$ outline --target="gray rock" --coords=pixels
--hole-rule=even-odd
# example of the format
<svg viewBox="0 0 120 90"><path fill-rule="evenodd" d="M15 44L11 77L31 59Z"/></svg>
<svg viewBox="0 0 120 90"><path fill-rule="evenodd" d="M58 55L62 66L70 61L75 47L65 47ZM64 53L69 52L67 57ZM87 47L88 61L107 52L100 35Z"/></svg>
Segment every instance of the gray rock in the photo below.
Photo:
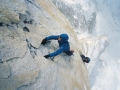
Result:
<svg viewBox="0 0 120 90"><path fill-rule="evenodd" d="M2 62L6 61L10 59L18 57L22 58L25 54L27 50L27 46L26 42L20 39L21 38L16 36L11 32L10 31L7 27L1 27L0 30L0 59L2 59Z"/></svg>
<svg viewBox="0 0 120 90"><path fill-rule="evenodd" d="M19 13L21 13L25 14L26 8L26 6L24 0L19 0L21 1L16 0L18 1L8 0L4 0L6 1L2 0L0 4L0 11L1 13L0 18L0 22L8 23L12 22L19 23L20 19L19 21Z"/></svg>
<svg viewBox="0 0 120 90"><path fill-rule="evenodd" d="M10 61L8 61L9 67L11 70L11 74L9 78L5 79L0 79L0 90L15 90L19 87L23 85L25 85L35 82L35 80L38 75L39 69L38 71L37 63L36 65L35 61L30 54L30 52L28 51L23 59L14 59ZM7 74L5 72L1 72L2 74L3 75ZM3 65L0 66L0 68L1 66L3 70L4 69L5 65L3 68Z"/></svg>
<svg viewBox="0 0 120 90"><path fill-rule="evenodd" d="M0 79L8 78L9 77L11 72L10 73L10 68L7 63L8 62L3 62L5 63L0 63Z"/></svg>
<svg viewBox="0 0 120 90"><path fill-rule="evenodd" d="M15 25L7 26L8 27L2 26L0 28L0 59L4 63L0 63L0 76L2 77L0 80L0 90L90 90L88 80L88 76L86 68L80 57L79 52L78 41L76 35L67 19L60 12L54 5L50 0L26 0L26 4L27 11L24 15L20 14L20 23L19 21L17 28ZM46 59L43 56L52 52L56 51L59 47L57 41L52 40L52 42L45 45L41 45L42 39L49 35L58 35L62 33L66 33L68 34L70 38L69 40L71 48L72 49L74 50L74 56L69 56L62 54L59 55L53 58L54 61L51 60L51 58ZM25 20L29 20L32 19L34 22L31 24L22 22ZM25 8L18 7L17 13L18 12L23 9L24 12ZM30 31L23 30L24 26L25 27ZM20 1L14 1L18 3L24 0ZM12 1L13 3L13 0L6 0L8 1ZM14 4L12 7L16 8L15 7ZM13 20L11 19L11 21L15 21ZM13 15L14 17L14 12ZM16 21L16 16L15 19Z"/></svg>

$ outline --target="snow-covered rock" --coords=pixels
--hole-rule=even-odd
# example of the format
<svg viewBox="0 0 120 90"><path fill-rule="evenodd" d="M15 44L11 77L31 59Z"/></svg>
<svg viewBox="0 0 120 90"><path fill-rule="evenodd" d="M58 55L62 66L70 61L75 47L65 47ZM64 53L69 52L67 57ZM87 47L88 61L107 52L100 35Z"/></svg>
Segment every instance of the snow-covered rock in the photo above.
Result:
<svg viewBox="0 0 120 90"><path fill-rule="evenodd" d="M90 90L87 69L84 63L83 63L79 54L79 45L77 37L74 31L69 22L65 17L54 5L50 0L5 0L0 3L0 10L1 14L0 19L0 90L54 90ZM66 33L68 34L70 39L69 40L71 48L75 51L73 56L68 56L64 54L61 54L53 58L54 60L53 62L51 58L47 59L43 57L45 55L56 50L58 47L57 41L52 40L54 41L43 46L41 43L42 39L49 35L61 34L62 33Z"/></svg>

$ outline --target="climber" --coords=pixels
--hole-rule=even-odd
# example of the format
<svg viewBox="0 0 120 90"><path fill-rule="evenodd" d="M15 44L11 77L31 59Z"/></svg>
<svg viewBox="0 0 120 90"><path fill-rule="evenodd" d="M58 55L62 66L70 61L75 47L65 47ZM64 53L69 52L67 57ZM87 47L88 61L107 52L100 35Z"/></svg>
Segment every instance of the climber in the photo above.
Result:
<svg viewBox="0 0 120 90"><path fill-rule="evenodd" d="M85 57L82 53L80 55L83 61L84 62L89 63L90 62L90 58L89 57Z"/></svg>
<svg viewBox="0 0 120 90"><path fill-rule="evenodd" d="M43 39L41 43L42 44L44 45L48 42L46 41L53 40L58 40L59 45L59 49L58 50L54 52L44 56L45 58L52 57L56 56L63 52L64 53L65 53L70 56L74 54L72 53L75 51L71 50L70 51L70 46L68 40L69 38L67 34L62 34L58 35L55 35L49 36Z"/></svg>

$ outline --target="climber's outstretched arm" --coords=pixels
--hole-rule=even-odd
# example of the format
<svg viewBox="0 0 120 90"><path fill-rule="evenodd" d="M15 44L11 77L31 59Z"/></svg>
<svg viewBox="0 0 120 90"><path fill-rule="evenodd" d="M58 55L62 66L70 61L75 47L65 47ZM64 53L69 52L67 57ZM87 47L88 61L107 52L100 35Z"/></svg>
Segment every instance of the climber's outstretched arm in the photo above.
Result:
<svg viewBox="0 0 120 90"><path fill-rule="evenodd" d="M65 51L65 48L64 47L60 47L57 51L54 52L49 54L49 57L53 57L56 56Z"/></svg>
<svg viewBox="0 0 120 90"><path fill-rule="evenodd" d="M46 37L47 40L58 40L59 36L60 35L54 35Z"/></svg>
<svg viewBox="0 0 120 90"><path fill-rule="evenodd" d="M46 44L48 40L58 40L59 36L60 35L51 35L53 36L49 36L45 38L42 40L41 44L45 45Z"/></svg>

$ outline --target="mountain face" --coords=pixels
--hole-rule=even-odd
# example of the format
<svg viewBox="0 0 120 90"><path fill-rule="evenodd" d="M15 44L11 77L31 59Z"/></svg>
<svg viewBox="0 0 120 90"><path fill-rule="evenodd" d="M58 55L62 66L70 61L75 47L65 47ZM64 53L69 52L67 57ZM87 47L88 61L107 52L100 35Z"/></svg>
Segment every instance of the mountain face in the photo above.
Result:
<svg viewBox="0 0 120 90"><path fill-rule="evenodd" d="M79 43L76 35L71 25L64 15L62 14L50 0L2 0L0 3L0 57L0 90L90 90L87 70L86 65L82 62L79 51L81 50L79 46ZM42 56L55 51L59 48L57 41L54 40L49 43L45 45L41 45L42 40L47 36L52 35L58 35L62 33L67 33L69 36L69 40L71 49L74 50L74 55L70 56L68 56L64 54L63 53L53 58L52 58L47 59ZM54 61L50 60L53 59Z"/></svg>
<svg viewBox="0 0 120 90"><path fill-rule="evenodd" d="M89 73L90 85L90 89L93 90L120 90L120 80L119 76L120 66L120 52L119 54L120 48L120 38L119 40L120 34L120 1L118 0L73 0L52 0L53 2L58 8L67 18L70 22L72 26L76 32L78 36L80 44L80 48L82 52L83 53L91 58L91 61L87 66Z"/></svg>

